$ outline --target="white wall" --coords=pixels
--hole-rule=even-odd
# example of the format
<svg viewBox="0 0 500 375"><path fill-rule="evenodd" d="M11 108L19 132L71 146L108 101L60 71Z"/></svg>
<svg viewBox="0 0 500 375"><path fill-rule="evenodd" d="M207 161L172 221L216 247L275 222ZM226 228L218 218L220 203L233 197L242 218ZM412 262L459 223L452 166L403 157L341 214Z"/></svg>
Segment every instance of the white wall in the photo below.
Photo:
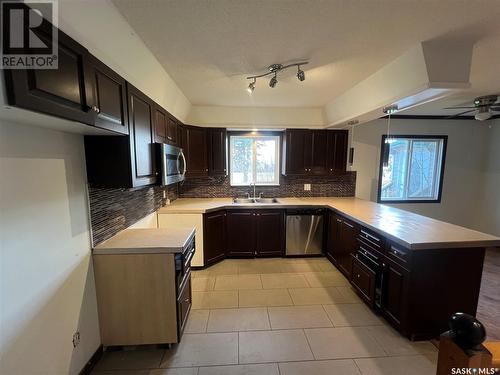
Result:
<svg viewBox="0 0 500 375"><path fill-rule="evenodd" d="M313 128L325 127L324 111L320 108L298 108L288 107L284 108L272 107L233 107L211 106L192 106L187 119L188 124L203 126L220 126L232 128L262 128L266 129L302 127Z"/></svg>
<svg viewBox="0 0 500 375"><path fill-rule="evenodd" d="M0 346L2 354L0 368L0 374L41 374L46 375L77 374L100 345L100 340L93 273L90 260L90 247L83 140L82 136L4 122L0 126L0 268ZM78 330L81 336L81 343L73 350L72 335Z"/></svg>
<svg viewBox="0 0 500 375"><path fill-rule="evenodd" d="M191 105L189 101L139 37L135 33L133 29L125 20L121 14L109 0L59 0L59 27L66 33L85 47L93 54L158 103L183 122L186 118Z"/></svg>
<svg viewBox="0 0 500 375"><path fill-rule="evenodd" d="M489 155L487 151L489 142L495 142L493 137L494 133L498 139L500 131L494 126L490 129L487 123L475 121L453 120L391 120L391 134L439 134L448 135L448 142L441 203L427 203L393 204L393 206L441 220L492 233L500 234L498 223L494 225L491 219L477 220L485 215L485 212L492 210L491 204L496 200L498 208L499 190L493 181L498 181L498 176L500 159L497 148L493 146ZM381 135L387 133L387 120L378 120L357 126L354 130L353 144L355 148L354 163L352 169L357 171L356 196L365 199L377 201L377 194L378 172L380 160L380 151ZM485 185L484 165L489 165L491 183ZM484 186L488 186L488 195L483 206Z"/></svg>
<svg viewBox="0 0 500 375"><path fill-rule="evenodd" d="M500 119L497 119L490 123L491 128L488 129L487 134L488 143L486 150L486 157L483 172L484 174L481 207L476 218L479 226L487 232L500 236Z"/></svg>

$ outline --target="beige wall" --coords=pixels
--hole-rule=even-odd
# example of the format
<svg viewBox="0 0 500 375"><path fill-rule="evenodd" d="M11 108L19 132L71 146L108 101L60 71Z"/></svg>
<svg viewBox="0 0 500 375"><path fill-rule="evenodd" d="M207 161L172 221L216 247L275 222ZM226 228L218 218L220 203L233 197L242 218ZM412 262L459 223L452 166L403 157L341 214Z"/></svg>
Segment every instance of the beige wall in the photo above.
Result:
<svg viewBox="0 0 500 375"><path fill-rule="evenodd" d="M157 102L182 121L186 120L191 104L173 80L119 12L109 0L59 0L59 27L70 36L75 39L101 60Z"/></svg>
<svg viewBox="0 0 500 375"><path fill-rule="evenodd" d="M0 366L0 374L47 375L77 374L100 345L100 341L93 273L90 260L90 241L88 221L84 150L82 136L4 122L0 126L0 264L0 344L2 356ZM74 349L72 345L72 336L75 331L80 331L81 343Z"/></svg>
<svg viewBox="0 0 500 375"><path fill-rule="evenodd" d="M498 208L499 196L498 187L495 192L495 181L498 181L498 175L500 158L496 147L489 147L499 136L498 125L489 127L492 123L458 120L391 120L391 134L441 134L448 135L448 143L441 203L392 204L393 206L431 217L491 233L500 234L498 214L494 216L491 205L495 202ZM377 120L355 127L353 139L355 150L354 163L352 169L357 171L356 195L361 198L376 201L377 195L378 172L380 160L380 144L382 134L387 134L387 120ZM490 172L487 183L484 172L485 165ZM494 225L495 216L497 221Z"/></svg>

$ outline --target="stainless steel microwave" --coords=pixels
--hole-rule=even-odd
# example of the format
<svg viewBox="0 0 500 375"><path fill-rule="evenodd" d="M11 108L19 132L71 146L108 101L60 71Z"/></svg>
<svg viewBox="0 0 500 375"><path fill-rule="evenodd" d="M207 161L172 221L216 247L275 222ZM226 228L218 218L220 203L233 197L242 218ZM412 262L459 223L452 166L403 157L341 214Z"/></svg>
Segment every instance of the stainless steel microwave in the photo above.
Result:
<svg viewBox="0 0 500 375"><path fill-rule="evenodd" d="M183 151L181 148L162 143L160 146L162 185L169 185L178 182L185 180L186 169L187 171L186 160Z"/></svg>

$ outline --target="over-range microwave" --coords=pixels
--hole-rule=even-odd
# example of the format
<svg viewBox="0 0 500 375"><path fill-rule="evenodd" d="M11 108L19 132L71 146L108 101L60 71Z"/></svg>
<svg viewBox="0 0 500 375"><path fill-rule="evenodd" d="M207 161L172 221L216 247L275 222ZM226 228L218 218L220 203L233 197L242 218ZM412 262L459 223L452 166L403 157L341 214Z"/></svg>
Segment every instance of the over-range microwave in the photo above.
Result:
<svg viewBox="0 0 500 375"><path fill-rule="evenodd" d="M162 143L158 144L160 151L161 172L162 180L162 185L169 185L174 183L179 182L184 180L187 168L186 161L182 148Z"/></svg>

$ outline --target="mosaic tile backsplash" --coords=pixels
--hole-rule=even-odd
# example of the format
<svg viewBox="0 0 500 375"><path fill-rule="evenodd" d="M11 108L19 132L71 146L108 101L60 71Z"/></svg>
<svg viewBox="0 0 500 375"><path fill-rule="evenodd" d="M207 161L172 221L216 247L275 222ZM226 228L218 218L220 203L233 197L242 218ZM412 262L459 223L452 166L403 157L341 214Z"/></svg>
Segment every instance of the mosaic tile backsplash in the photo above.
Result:
<svg viewBox="0 0 500 375"><path fill-rule="evenodd" d="M330 197L355 196L356 175L355 171L340 175L324 177L302 177L280 176L280 186L261 187L257 186L256 190L257 194L262 192L264 197ZM230 185L229 177L223 177L219 178L208 178L188 179L179 185L179 198L201 198L234 197L242 197L252 190L248 187L234 187ZM304 184L311 183L311 191L304 191Z"/></svg>
<svg viewBox="0 0 500 375"><path fill-rule="evenodd" d="M94 246L111 237L164 205L163 192L165 189L167 198L172 201L176 199L178 194L177 185L173 185L168 187L156 186L142 188L126 189L106 189L89 187L89 201L92 232L92 242Z"/></svg>

